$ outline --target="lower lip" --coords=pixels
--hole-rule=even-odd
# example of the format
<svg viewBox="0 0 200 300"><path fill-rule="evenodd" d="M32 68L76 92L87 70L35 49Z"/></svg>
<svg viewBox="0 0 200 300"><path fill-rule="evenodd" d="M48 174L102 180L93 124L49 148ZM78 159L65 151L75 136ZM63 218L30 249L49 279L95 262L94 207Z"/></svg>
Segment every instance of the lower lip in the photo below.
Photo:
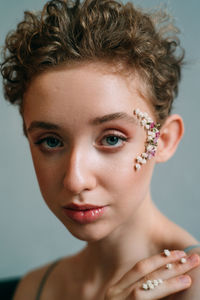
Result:
<svg viewBox="0 0 200 300"><path fill-rule="evenodd" d="M75 210L64 208L64 213L71 219L79 223L84 224L90 223L95 221L100 218L103 214L105 210L105 207L101 207L99 208L84 210Z"/></svg>

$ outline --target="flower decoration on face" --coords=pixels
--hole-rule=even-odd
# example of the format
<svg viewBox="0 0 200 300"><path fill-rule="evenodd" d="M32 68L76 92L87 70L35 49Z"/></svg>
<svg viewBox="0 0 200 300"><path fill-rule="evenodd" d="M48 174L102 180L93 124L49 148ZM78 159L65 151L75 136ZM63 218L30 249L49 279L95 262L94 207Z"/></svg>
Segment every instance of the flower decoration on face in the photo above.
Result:
<svg viewBox="0 0 200 300"><path fill-rule="evenodd" d="M160 134L159 130L160 124L156 124L149 116L146 112L141 112L138 108L134 110L134 113L139 121L141 126L146 130L147 134L147 138L145 144L145 151L141 155L136 157L136 161L135 168L136 170L140 170L141 166L144 164L146 164L147 160L148 160L155 156L158 144L158 141Z"/></svg>

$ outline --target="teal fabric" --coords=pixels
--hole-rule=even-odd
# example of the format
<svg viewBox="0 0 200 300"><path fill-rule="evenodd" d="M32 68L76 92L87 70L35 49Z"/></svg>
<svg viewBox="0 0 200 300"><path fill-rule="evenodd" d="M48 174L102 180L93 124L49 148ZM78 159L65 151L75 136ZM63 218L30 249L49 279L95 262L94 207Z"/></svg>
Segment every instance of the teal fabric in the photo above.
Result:
<svg viewBox="0 0 200 300"><path fill-rule="evenodd" d="M196 248L200 247L200 244L196 244L198 245L192 245L184 249L184 250L186 253L195 248Z"/></svg>

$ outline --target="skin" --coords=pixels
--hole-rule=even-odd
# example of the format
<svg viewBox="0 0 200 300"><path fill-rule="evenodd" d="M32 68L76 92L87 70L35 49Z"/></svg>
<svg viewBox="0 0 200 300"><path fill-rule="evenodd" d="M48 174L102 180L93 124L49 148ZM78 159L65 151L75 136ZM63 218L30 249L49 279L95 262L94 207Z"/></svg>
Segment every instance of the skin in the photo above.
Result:
<svg viewBox="0 0 200 300"><path fill-rule="evenodd" d="M71 233L76 237L87 242L87 246L79 253L69 258L65 258L55 269L48 281L42 299L56 299L61 292L63 299L105 299L127 299L123 294L117 298L116 293L119 282L126 286L128 277L122 277L142 259L152 257L145 264L150 266L148 274L166 265L167 261L160 253L166 248L173 249L183 249L189 245L198 243L192 236L166 218L155 206L151 198L150 184L155 164L169 159L175 151L184 131L181 117L177 115L169 116L161 130L161 135L156 156L152 159L137 172L134 168L136 156L143 152L146 138L146 134L133 115L133 109L138 108L143 112L147 112L151 118L155 119L151 105L147 99L143 98L141 91L144 87L141 80L136 74L129 78L113 74L109 66L99 62L69 67L64 66L41 74L32 80L24 96L24 120L27 131L34 165L41 192L46 203L50 209ZM96 221L88 224L81 224L73 221L64 214L62 207L71 203L106 206L103 216ZM29 286L29 296L32 288L34 297L36 288L47 266L34 272L24 280L16 295L16 300L22 295L26 294L24 290ZM123 119L116 119L96 125L90 123L94 118L123 111L134 118L130 121ZM199 260L196 254L196 259L189 263L175 275L180 275L199 265ZM58 127L53 129L48 129L32 125L36 121L51 123ZM187 288L191 285L191 280L187 284L180 280L172 283L181 290ZM111 140L105 138L110 135L121 136L127 141L118 138L116 144L112 145ZM138 286L144 281L143 276L138 278L138 272L134 271L136 277L129 279L134 282L141 280ZM169 259L178 264L180 256L176 256ZM162 292L162 299L167 294L165 285ZM155 255L155 262L160 262L159 266L152 262ZM114 286L114 292L109 290L110 286ZM148 299L158 299L155 295Z"/></svg>

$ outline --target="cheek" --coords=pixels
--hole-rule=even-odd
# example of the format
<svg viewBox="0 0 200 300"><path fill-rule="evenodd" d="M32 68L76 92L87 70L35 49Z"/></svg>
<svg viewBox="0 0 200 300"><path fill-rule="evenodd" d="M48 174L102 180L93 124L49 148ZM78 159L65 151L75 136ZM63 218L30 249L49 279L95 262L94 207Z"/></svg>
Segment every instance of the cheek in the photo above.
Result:
<svg viewBox="0 0 200 300"><path fill-rule="evenodd" d="M152 171L151 160L138 171L135 170L135 159L137 155L144 151L144 146L145 134L143 130L134 143L127 144L126 147L115 153L102 153L94 149L89 153L87 150L87 164L82 167L88 169L83 173L84 177L88 174L95 177L97 182L97 188L101 187L104 191L103 196L107 193L114 199L129 197L139 197L146 189L150 181ZM55 199L60 193L64 193L63 186L63 182L65 171L65 163L66 157L58 159L58 157L51 158L47 157L34 148L32 148L31 151L36 174L42 195L46 202L50 202L55 201Z"/></svg>
<svg viewBox="0 0 200 300"><path fill-rule="evenodd" d="M145 146L145 140L146 136L143 131L135 137L135 141L131 141L131 142L126 144L124 148L120 149L117 153L106 154L100 157L98 163L95 168L99 168L102 174L101 178L105 177L109 182L113 180L113 182L117 182L121 183L124 182L128 184L133 182L136 180L137 182L139 172L137 173L135 169L136 157L144 152Z"/></svg>
<svg viewBox="0 0 200 300"><path fill-rule="evenodd" d="M41 193L43 197L46 202L50 202L54 197L53 195L56 193L59 185L60 179L58 175L62 173L59 170L60 167L59 164L55 164L55 162L49 162L49 160L44 157L35 150L30 149L32 150L31 151L34 167L36 174Z"/></svg>
<svg viewBox="0 0 200 300"><path fill-rule="evenodd" d="M115 222L122 222L127 221L131 219L137 214L138 210L143 204L149 195L149 191L150 183L152 175L153 167L150 161L149 164L144 166L144 168L139 171L136 171L133 166L128 166L123 168L120 173L112 176L112 192L110 189L111 200L111 204L114 209L113 211L113 215Z"/></svg>
<svg viewBox="0 0 200 300"><path fill-rule="evenodd" d="M102 173L101 177L100 177L103 181L102 185L104 185L105 189L111 192L118 198L124 198L128 197L135 198L144 198L149 187L152 175L154 164L153 159L152 161L148 161L146 165L143 165L139 171L135 171L135 159L137 155L136 151L128 151L125 153L123 153L112 158L107 166L102 163ZM141 153L143 150L141 148Z"/></svg>

